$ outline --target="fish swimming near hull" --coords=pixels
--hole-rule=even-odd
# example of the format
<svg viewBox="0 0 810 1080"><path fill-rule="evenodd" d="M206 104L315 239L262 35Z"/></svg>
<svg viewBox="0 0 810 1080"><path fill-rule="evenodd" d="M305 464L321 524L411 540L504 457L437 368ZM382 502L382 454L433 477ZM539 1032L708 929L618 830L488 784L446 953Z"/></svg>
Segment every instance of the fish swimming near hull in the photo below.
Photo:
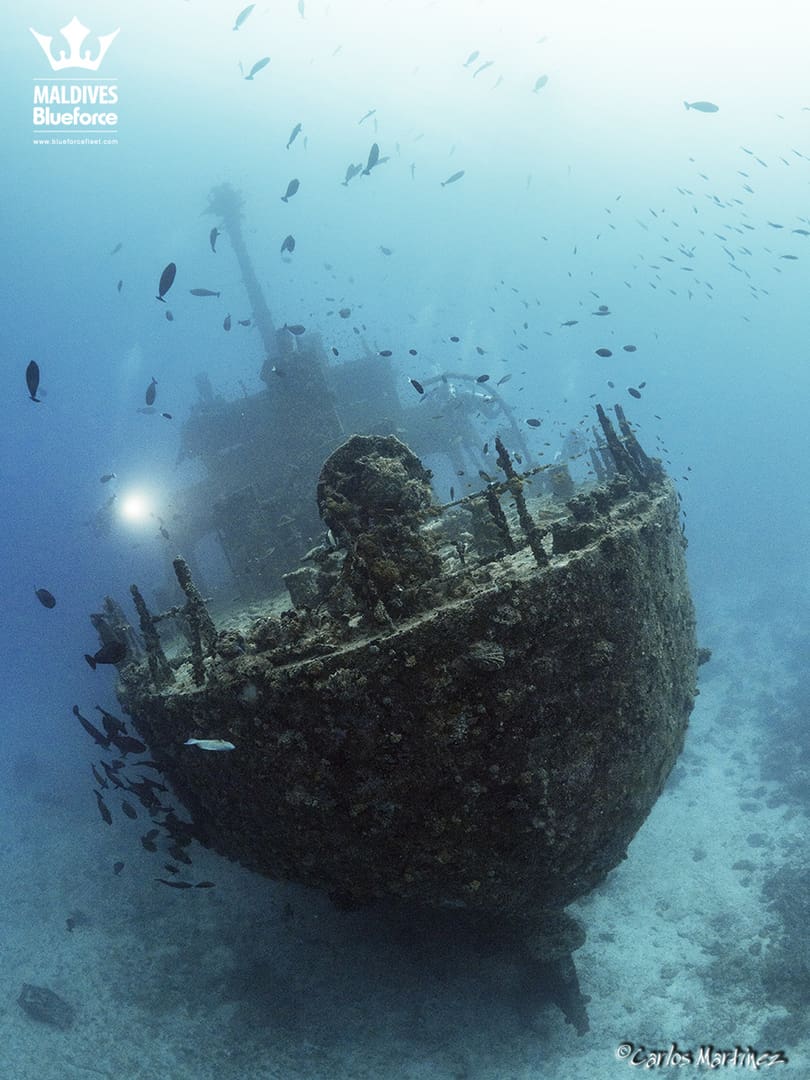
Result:
<svg viewBox="0 0 810 1080"><path fill-rule="evenodd" d="M237 16L233 27L233 31L238 31L255 7L255 3L249 5L242 10Z"/></svg>
<svg viewBox="0 0 810 1080"><path fill-rule="evenodd" d="M190 738L183 744L187 746L195 746L202 750L208 751L219 752L230 751L235 749L235 745L228 741L220 739L202 739Z"/></svg>
<svg viewBox="0 0 810 1080"><path fill-rule="evenodd" d="M706 113L714 113L719 111L719 106L711 102L705 101L688 102L684 101L683 103L686 110L694 110Z"/></svg>
<svg viewBox="0 0 810 1080"><path fill-rule="evenodd" d="M441 182L441 186L446 186L454 183L461 179L465 174L465 170L459 170L446 179L445 181Z"/></svg>
<svg viewBox="0 0 810 1080"><path fill-rule="evenodd" d="M267 66L270 62L270 57L264 57L253 64L253 65L248 75L244 77L246 81L252 81L257 73Z"/></svg>
<svg viewBox="0 0 810 1080"><path fill-rule="evenodd" d="M379 147L376 142L371 145L366 166L363 170L363 175L369 175L372 169L379 164Z"/></svg>
<svg viewBox="0 0 810 1080"><path fill-rule="evenodd" d="M161 275L156 299L165 303L165 295L171 287L175 279L176 273L176 264L171 261L164 269Z"/></svg>
<svg viewBox="0 0 810 1080"><path fill-rule="evenodd" d="M295 195L299 188L300 184L298 179L291 179L288 185L285 194L281 197L281 201L287 202L291 197Z"/></svg>
<svg viewBox="0 0 810 1080"><path fill-rule="evenodd" d="M85 654L85 658L90 667L95 670L98 664L118 665L127 655L127 650L126 646L123 642L115 640L110 642L99 648L94 655Z"/></svg>
<svg viewBox="0 0 810 1080"><path fill-rule="evenodd" d="M39 387L40 377L40 370L37 362L32 360L27 366L26 371L26 383L30 399L35 402L40 403L41 399L36 396Z"/></svg>

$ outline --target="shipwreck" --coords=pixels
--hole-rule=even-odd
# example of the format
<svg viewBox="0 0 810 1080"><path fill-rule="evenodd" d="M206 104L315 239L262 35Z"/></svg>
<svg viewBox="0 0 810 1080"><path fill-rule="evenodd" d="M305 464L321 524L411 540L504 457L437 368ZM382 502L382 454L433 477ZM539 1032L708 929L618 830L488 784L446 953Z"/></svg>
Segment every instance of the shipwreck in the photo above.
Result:
<svg viewBox="0 0 810 1080"><path fill-rule="evenodd" d="M134 623L112 599L93 620L102 642L124 641L128 654L118 666L118 699L187 811L185 835L263 875L316 887L347 908L381 904L470 926L520 957L540 1000L554 1000L580 1033L587 1030L587 1015L572 958L585 933L566 907L599 885L622 859L661 791L681 749L696 691L698 652L677 492L658 461L647 456L621 408L597 409L588 480L574 482L564 464L517 469L506 415L497 442L499 474L478 492L441 504L401 423L347 431L334 395L326 394L315 341L298 358L313 373L309 385L332 419L304 458L292 456L298 471L283 510L263 518L261 493L223 493L236 577L267 595L267 607L214 615L184 554L175 558L176 601L157 613L133 585ZM220 189L215 206L238 249L237 209ZM184 746L188 738L228 740L234 750L206 754ZM274 604L268 576L285 561L286 600ZM185 441L199 437L202 412L191 418ZM278 346L277 330L267 327L268 357ZM314 527L323 540L301 550ZM162 823L168 832L180 827L175 817Z"/></svg>

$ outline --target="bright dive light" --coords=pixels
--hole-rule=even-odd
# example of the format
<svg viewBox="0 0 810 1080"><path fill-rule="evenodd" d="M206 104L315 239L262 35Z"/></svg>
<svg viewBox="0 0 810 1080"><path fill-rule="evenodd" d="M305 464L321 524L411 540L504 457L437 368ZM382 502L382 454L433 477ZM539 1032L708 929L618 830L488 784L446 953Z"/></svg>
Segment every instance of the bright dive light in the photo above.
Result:
<svg viewBox="0 0 810 1080"><path fill-rule="evenodd" d="M149 501L143 493L135 491L128 494L121 499L120 504L120 513L122 518L129 523L138 524L146 522L151 513Z"/></svg>

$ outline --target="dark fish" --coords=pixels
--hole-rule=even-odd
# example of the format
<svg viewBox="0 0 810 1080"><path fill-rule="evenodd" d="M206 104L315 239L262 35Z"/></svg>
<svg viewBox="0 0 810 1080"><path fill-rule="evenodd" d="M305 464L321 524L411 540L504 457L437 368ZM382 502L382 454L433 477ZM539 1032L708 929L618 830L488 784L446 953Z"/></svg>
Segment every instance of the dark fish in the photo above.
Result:
<svg viewBox="0 0 810 1080"><path fill-rule="evenodd" d="M502 385L508 381L513 377L512 373L508 373L500 378L496 384L496 386Z"/></svg>
<svg viewBox="0 0 810 1080"><path fill-rule="evenodd" d="M628 393L636 399L640 399L642 395L639 390L633 387L628 387Z"/></svg>
<svg viewBox="0 0 810 1080"><path fill-rule="evenodd" d="M474 50L470 54L465 62L462 66L467 67L471 64L478 58L480 54L480 50Z"/></svg>
<svg viewBox="0 0 810 1080"><path fill-rule="evenodd" d="M156 878L155 880L169 887L177 889L189 889L194 887L192 883L183 881L171 881L164 879Z"/></svg>
<svg viewBox="0 0 810 1080"><path fill-rule="evenodd" d="M192 865L192 860L186 853L183 848L179 843L175 843L168 850L173 859L186 865Z"/></svg>
<svg viewBox="0 0 810 1080"><path fill-rule="evenodd" d="M234 31L238 31L250 14L254 8L256 4L251 4L246 7L237 15L233 29Z"/></svg>
<svg viewBox="0 0 810 1080"><path fill-rule="evenodd" d="M106 750L110 744L109 739L97 728L88 720L82 716L77 705L74 705L72 710L74 714L80 722L85 730L99 746Z"/></svg>
<svg viewBox="0 0 810 1080"><path fill-rule="evenodd" d="M408 350L410 356L416 356L417 354L417 350L412 348Z"/></svg>
<svg viewBox="0 0 810 1080"><path fill-rule="evenodd" d="M179 868L173 864L169 863L164 864L164 868L171 874L176 874L180 872Z"/></svg>
<svg viewBox="0 0 810 1080"><path fill-rule="evenodd" d="M93 655L85 654L85 659L94 671L98 664L110 664L114 665L119 663L123 660L127 653L127 648L123 642L115 640L104 645Z"/></svg>
<svg viewBox="0 0 810 1080"><path fill-rule="evenodd" d="M485 354L485 350L480 346L476 346L476 350L479 355L483 355Z"/></svg>
<svg viewBox="0 0 810 1080"><path fill-rule="evenodd" d="M112 823L112 817L110 812L104 801L100 792L94 789L94 793L96 797L99 812L104 822L111 826Z"/></svg>
<svg viewBox="0 0 810 1080"><path fill-rule="evenodd" d="M384 349L385 350L380 350L378 354L379 356L387 358L392 356L392 350Z"/></svg>
<svg viewBox="0 0 810 1080"><path fill-rule="evenodd" d="M223 329L226 331L230 331L231 327L231 316L229 312L225 318L223 322Z"/></svg>
<svg viewBox="0 0 810 1080"><path fill-rule="evenodd" d="M345 319L351 316L351 308L341 308L338 312L339 316Z"/></svg>
<svg viewBox="0 0 810 1080"><path fill-rule="evenodd" d="M113 866L113 871L116 876L120 874L123 869L125 864L121 861L116 861Z"/></svg>
<svg viewBox="0 0 810 1080"><path fill-rule="evenodd" d="M172 322L170 321L174 321L174 317L172 311L167 309L165 313L165 317L167 321Z"/></svg>
<svg viewBox="0 0 810 1080"><path fill-rule="evenodd" d="M218 298L220 296L220 292L204 288L194 288L189 290L191 295L199 297L209 297L214 296Z"/></svg>
<svg viewBox="0 0 810 1080"><path fill-rule="evenodd" d="M416 391L420 394L424 394L425 391L423 385L417 380L412 377L409 381Z"/></svg>
<svg viewBox="0 0 810 1080"><path fill-rule="evenodd" d="M602 357L608 357L612 356L612 352L610 349L602 347L595 350L595 355Z"/></svg>
<svg viewBox="0 0 810 1080"><path fill-rule="evenodd" d="M450 336L449 340L454 343L458 343L460 340L459 336L454 335Z"/></svg>
<svg viewBox="0 0 810 1080"><path fill-rule="evenodd" d="M241 319L237 321L240 326L250 326L251 324L251 319Z"/></svg>
<svg viewBox="0 0 810 1080"><path fill-rule="evenodd" d="M102 761L101 764L109 780L115 788L123 789L126 787L117 776L114 770L107 763Z"/></svg>
<svg viewBox="0 0 810 1080"><path fill-rule="evenodd" d="M371 170L379 163L379 147L376 142L371 145L366 167L363 171L363 175L369 175Z"/></svg>
<svg viewBox="0 0 810 1080"><path fill-rule="evenodd" d="M137 812L133 806L128 802L126 800L122 800L121 807L125 815L131 819L137 819Z"/></svg>
<svg viewBox="0 0 810 1080"><path fill-rule="evenodd" d="M284 328L288 330L293 335L297 336L301 335L305 333L306 329L302 324L295 324L291 325L285 324Z"/></svg>
<svg viewBox="0 0 810 1080"><path fill-rule="evenodd" d="M156 397L156 390L157 382L153 376L145 394L145 401L147 406L151 406L154 404Z"/></svg>
<svg viewBox="0 0 810 1080"><path fill-rule="evenodd" d="M91 770L94 778L96 782L99 787L106 790L109 786L107 780L103 778L96 768L95 765L91 764Z"/></svg>
<svg viewBox="0 0 810 1080"><path fill-rule="evenodd" d="M493 479L488 473L483 470L479 470L478 474L480 478L484 481L488 483L492 483Z"/></svg>
<svg viewBox="0 0 810 1080"><path fill-rule="evenodd" d="M287 202L291 197L295 195L299 188L300 184L298 179L292 179L288 184L285 195L281 197L281 201Z"/></svg>
<svg viewBox="0 0 810 1080"><path fill-rule="evenodd" d="M339 351L336 347L332 346L331 350L334 356L340 356Z"/></svg>
<svg viewBox="0 0 810 1080"><path fill-rule="evenodd" d="M111 256L117 253L121 250L123 246L123 242L118 242L111 251L110 254Z"/></svg>
<svg viewBox="0 0 810 1080"><path fill-rule="evenodd" d="M35 595L44 607L51 609L56 605L56 599L46 588L40 588L35 590Z"/></svg>
<svg viewBox="0 0 810 1080"><path fill-rule="evenodd" d="M485 442L482 448L482 452L485 456L488 452L489 450L489 443Z"/></svg>
<svg viewBox="0 0 810 1080"><path fill-rule="evenodd" d="M96 710L100 712L102 716L102 723L109 741L116 735L121 734L126 734L126 728L122 721L101 707L97 705Z"/></svg>
<svg viewBox="0 0 810 1080"><path fill-rule="evenodd" d="M379 249L384 255L389 256L392 254L392 249L388 248L384 246L380 245ZM798 229L793 231L799 231Z"/></svg>
<svg viewBox="0 0 810 1080"><path fill-rule="evenodd" d="M489 374L483 374L479 376L474 380L478 383L483 383L488 382L490 378Z"/></svg>
<svg viewBox="0 0 810 1080"><path fill-rule="evenodd" d="M36 396L39 387L40 379L40 370L37 362L32 360L27 366L26 371L26 384L31 400L38 403L42 400Z"/></svg>
<svg viewBox="0 0 810 1080"><path fill-rule="evenodd" d="M215 887L215 883L208 881L203 881L196 883L195 888L210 888Z"/></svg>
<svg viewBox="0 0 810 1080"><path fill-rule="evenodd" d="M125 756L129 753L144 753L147 749L146 745L139 740L129 735L123 734L119 734L110 737L110 742L118 749L121 754Z"/></svg>
<svg viewBox="0 0 810 1080"><path fill-rule="evenodd" d="M155 853L157 850L157 846L154 841L154 838L147 834L139 839L144 849L151 853ZM154 830L156 836L159 830Z"/></svg>
<svg viewBox="0 0 810 1080"><path fill-rule="evenodd" d="M460 179L465 175L465 170L460 170L452 174L446 181L441 182L441 186L446 186L450 184L454 183Z"/></svg>
<svg viewBox="0 0 810 1080"><path fill-rule="evenodd" d="M549 79L548 75L542 75L537 79L534 87L533 92L537 92L541 89L547 84Z"/></svg>
<svg viewBox="0 0 810 1080"><path fill-rule="evenodd" d="M162 411L161 416L169 420L173 419L173 415L167 412L163 412Z"/></svg>
<svg viewBox="0 0 810 1080"><path fill-rule="evenodd" d="M120 293L122 290L123 284L123 280L119 279L117 283L117 291Z"/></svg>
<svg viewBox="0 0 810 1080"><path fill-rule="evenodd" d="M810 231L801 228L797 228L792 230L792 232L803 236L810 236Z"/></svg>
<svg viewBox="0 0 810 1080"><path fill-rule="evenodd" d="M288 150L302 129L302 123L297 123L292 130L285 148Z"/></svg>
<svg viewBox="0 0 810 1080"><path fill-rule="evenodd" d="M101 476L100 479L100 483L106 484L112 479L116 478L116 473L109 473Z"/></svg>
<svg viewBox="0 0 810 1080"><path fill-rule="evenodd" d="M176 264L172 262L166 266L161 275L159 283L158 293L156 297L159 301L165 302L165 295L171 287L175 279L176 271Z"/></svg>
<svg viewBox="0 0 810 1080"><path fill-rule="evenodd" d="M216 253L216 241L219 235L220 235L220 231L217 227L213 227L209 234L209 242L212 252Z"/></svg>
<svg viewBox="0 0 810 1080"><path fill-rule="evenodd" d="M691 102L684 101L684 106L687 110L691 109L705 113L714 113L720 110L716 104L706 101L701 101Z"/></svg>
<svg viewBox="0 0 810 1080"><path fill-rule="evenodd" d="M637 347L635 345L629 344L622 347L624 351L631 352L635 352Z"/></svg>
<svg viewBox="0 0 810 1080"><path fill-rule="evenodd" d="M541 420L534 418L530 418L526 420L527 424L532 427L539 427L541 424Z"/></svg>
<svg viewBox="0 0 810 1080"><path fill-rule="evenodd" d="M591 313L595 315L604 316L610 314L609 309L607 305L599 305L598 309Z"/></svg>
<svg viewBox="0 0 810 1080"><path fill-rule="evenodd" d="M357 164L350 164L347 169L344 181L340 183L344 186L348 186L349 182L358 174L362 173L363 169L362 163Z"/></svg>
<svg viewBox="0 0 810 1080"><path fill-rule="evenodd" d="M568 320L560 324L561 327L569 327L577 324L579 320Z"/></svg>
<svg viewBox="0 0 810 1080"><path fill-rule="evenodd" d="M246 81L252 81L255 75L269 64L271 58L267 57L264 57L253 64L253 65L249 73L245 78Z"/></svg>
<svg viewBox="0 0 810 1080"><path fill-rule="evenodd" d="M288 235L284 240L281 246L280 250L282 254L286 251L293 252L295 248L295 240L292 235Z"/></svg>

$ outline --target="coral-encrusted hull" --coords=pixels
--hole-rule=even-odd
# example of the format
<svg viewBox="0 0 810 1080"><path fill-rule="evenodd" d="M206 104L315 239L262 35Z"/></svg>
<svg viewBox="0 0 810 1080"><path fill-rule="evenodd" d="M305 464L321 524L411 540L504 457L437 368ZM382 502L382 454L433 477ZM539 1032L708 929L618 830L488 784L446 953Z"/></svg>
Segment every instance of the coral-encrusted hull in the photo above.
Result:
<svg viewBox="0 0 810 1080"><path fill-rule="evenodd" d="M388 896L423 905L465 907L520 922L554 911L593 888L624 856L628 844L650 810L681 748L694 698L697 656L693 610L686 575L677 499L669 480L659 479L645 492L632 491L618 479L601 496L600 513L584 527L573 521L556 529L550 563L539 567L527 548L471 571L467 590L382 632L329 641L328 623L302 615L260 624L246 652L217 660L217 674L203 686L156 691L133 667L123 672L121 699L191 813L202 842L264 874L316 886L357 904ZM225 732L237 748L226 756L191 753L181 745L192 734Z"/></svg>

